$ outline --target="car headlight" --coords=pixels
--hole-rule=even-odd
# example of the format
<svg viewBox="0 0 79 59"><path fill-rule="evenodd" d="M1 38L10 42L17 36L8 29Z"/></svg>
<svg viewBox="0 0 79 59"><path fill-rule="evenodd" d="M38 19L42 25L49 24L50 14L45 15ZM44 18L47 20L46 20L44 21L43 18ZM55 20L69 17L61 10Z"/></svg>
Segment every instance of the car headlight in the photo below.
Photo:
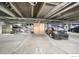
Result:
<svg viewBox="0 0 79 59"><path fill-rule="evenodd" d="M58 32L56 31L53 33L58 34Z"/></svg>

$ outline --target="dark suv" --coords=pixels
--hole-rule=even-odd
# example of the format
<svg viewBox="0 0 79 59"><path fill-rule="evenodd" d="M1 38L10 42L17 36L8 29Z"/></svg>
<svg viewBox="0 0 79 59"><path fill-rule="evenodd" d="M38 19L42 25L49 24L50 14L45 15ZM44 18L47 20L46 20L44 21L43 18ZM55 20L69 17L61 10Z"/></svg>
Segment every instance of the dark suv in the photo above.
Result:
<svg viewBox="0 0 79 59"><path fill-rule="evenodd" d="M60 40L63 39L68 40L69 35L68 35L66 31L62 30L58 30L60 31L55 31L54 34L54 39Z"/></svg>

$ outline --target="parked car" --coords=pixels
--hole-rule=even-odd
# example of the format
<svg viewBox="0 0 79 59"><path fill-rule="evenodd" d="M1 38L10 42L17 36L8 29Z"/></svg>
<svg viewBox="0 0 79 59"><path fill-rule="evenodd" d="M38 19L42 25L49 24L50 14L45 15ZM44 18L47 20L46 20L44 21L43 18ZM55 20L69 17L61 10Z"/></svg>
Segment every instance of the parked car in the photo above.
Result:
<svg viewBox="0 0 79 59"><path fill-rule="evenodd" d="M79 26L77 26L77 27L69 29L68 31L72 32L79 33Z"/></svg>
<svg viewBox="0 0 79 59"><path fill-rule="evenodd" d="M60 40L63 39L68 40L69 35L68 35L66 31L62 30L58 30L60 31L54 31L54 39Z"/></svg>

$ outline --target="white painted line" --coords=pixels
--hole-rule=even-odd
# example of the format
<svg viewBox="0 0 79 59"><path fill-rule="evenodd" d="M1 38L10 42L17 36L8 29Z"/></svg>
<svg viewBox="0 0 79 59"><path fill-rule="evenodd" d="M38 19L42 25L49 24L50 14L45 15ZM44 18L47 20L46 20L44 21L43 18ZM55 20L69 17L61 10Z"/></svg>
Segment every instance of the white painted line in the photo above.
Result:
<svg viewBox="0 0 79 59"><path fill-rule="evenodd" d="M21 48L26 41L28 39L24 39L24 40L20 42L20 43L15 50L12 51L12 53L16 52L17 50Z"/></svg>
<svg viewBox="0 0 79 59"><path fill-rule="evenodd" d="M35 51L35 53L38 53L38 50L40 49L36 48Z"/></svg>
<svg viewBox="0 0 79 59"><path fill-rule="evenodd" d="M39 52L42 53L43 53L43 48L39 48Z"/></svg>

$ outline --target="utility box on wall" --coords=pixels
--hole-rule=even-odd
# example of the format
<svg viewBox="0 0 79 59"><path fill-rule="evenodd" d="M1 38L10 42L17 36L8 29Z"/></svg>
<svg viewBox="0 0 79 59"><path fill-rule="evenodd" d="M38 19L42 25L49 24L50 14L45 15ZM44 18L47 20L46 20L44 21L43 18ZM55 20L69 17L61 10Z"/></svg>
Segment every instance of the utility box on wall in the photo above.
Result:
<svg viewBox="0 0 79 59"><path fill-rule="evenodd" d="M0 34L2 34L2 25L6 24L5 23L1 21L0 22Z"/></svg>
<svg viewBox="0 0 79 59"><path fill-rule="evenodd" d="M34 33L37 34L44 34L44 32L45 34L44 23L34 23Z"/></svg>

